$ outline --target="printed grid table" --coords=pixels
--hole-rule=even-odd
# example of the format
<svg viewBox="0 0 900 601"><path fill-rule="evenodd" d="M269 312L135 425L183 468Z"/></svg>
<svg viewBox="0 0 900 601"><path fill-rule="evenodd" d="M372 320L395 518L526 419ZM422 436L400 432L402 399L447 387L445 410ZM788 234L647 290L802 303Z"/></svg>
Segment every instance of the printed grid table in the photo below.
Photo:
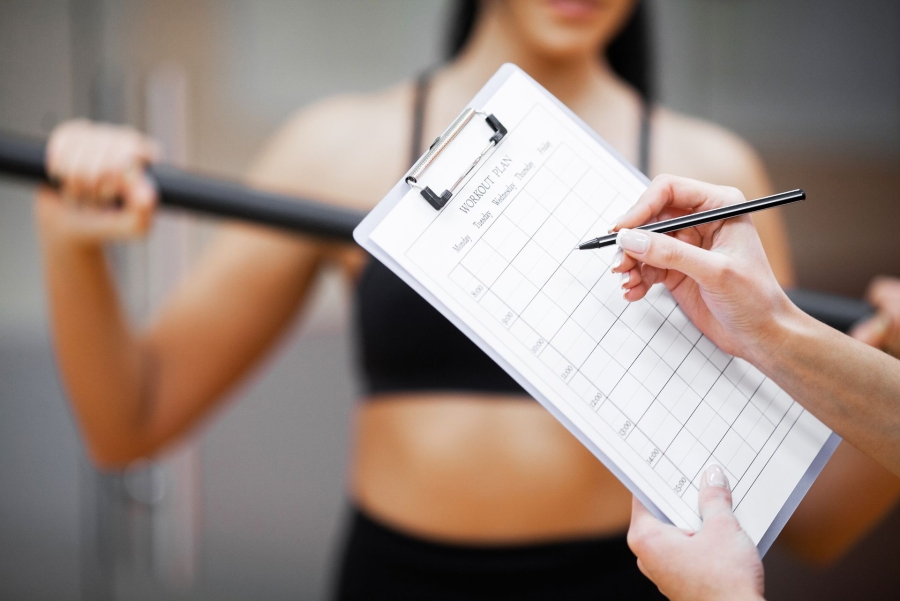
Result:
<svg viewBox="0 0 900 601"><path fill-rule="evenodd" d="M770 457L802 411L783 391L746 362L722 352L693 326L668 292L656 285L643 300L631 304L623 299L618 276L608 270L615 248L587 252L574 250L579 241L609 230L610 224L629 207L622 196L564 143L555 150L452 271L450 277L592 407L601 422L625 439L696 515L701 470L711 462L723 465L735 494L735 509L745 493L764 465L763 461L749 474L751 463L765 449Z"/></svg>

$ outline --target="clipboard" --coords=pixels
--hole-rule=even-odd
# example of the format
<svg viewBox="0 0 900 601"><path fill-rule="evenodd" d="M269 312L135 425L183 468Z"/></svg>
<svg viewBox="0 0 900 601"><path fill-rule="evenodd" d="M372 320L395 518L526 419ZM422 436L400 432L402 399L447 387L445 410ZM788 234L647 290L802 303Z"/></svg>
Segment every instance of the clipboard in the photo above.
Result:
<svg viewBox="0 0 900 601"><path fill-rule="evenodd" d="M422 205L411 208L419 219L430 219L454 205L455 194L468 185L481 166L503 150L504 144L523 115L506 114L489 108L491 101L511 80L524 81L596 143L631 177L645 187L650 181L568 108L515 65L505 63L491 78L472 100L469 105L369 214L354 231L354 239L373 256L389 268L439 311L507 372L536 400L558 420L583 444L657 517L667 522L683 526L670 518L628 474L619 457L615 460L590 437L583 425L577 424L545 394L538 382L527 376L467 322L462 316L452 309L379 244L373 238L373 234L413 189ZM841 439L809 415L805 420L816 433L817 450L800 477L793 483L781 508L758 538L757 545L760 555L764 555L839 443Z"/></svg>

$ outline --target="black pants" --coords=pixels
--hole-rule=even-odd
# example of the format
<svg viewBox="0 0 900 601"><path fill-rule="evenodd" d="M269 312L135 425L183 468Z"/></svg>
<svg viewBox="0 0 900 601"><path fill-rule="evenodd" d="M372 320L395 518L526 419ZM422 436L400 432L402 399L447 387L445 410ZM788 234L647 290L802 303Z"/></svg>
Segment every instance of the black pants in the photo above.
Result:
<svg viewBox="0 0 900 601"><path fill-rule="evenodd" d="M655 586L640 573L623 537L604 539L587 539L532 545L498 546L470 546L438 543L412 537L377 522L357 510L353 514L338 576L335 598L340 601L374 600L397 601L514 600L593 601L622 599L635 601L664 599Z"/></svg>

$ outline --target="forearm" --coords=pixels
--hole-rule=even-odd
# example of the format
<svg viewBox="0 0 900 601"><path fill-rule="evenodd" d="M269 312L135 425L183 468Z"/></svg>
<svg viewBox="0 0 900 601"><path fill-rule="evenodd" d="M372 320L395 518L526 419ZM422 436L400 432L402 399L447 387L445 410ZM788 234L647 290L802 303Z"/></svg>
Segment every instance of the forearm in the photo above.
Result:
<svg viewBox="0 0 900 601"><path fill-rule="evenodd" d="M103 250L99 245L77 245L59 239L51 232L43 232L42 243L56 352L60 370L74 411L95 461L102 465L120 464L130 453L128 449L139 438L136 434L146 409L145 361L138 340L133 336L119 301Z"/></svg>
<svg viewBox="0 0 900 601"><path fill-rule="evenodd" d="M799 403L852 444L881 463L895 474L900 476L900 362L890 356L842 334L806 315L795 308L777 325L782 333L780 346L756 357L753 362Z"/></svg>

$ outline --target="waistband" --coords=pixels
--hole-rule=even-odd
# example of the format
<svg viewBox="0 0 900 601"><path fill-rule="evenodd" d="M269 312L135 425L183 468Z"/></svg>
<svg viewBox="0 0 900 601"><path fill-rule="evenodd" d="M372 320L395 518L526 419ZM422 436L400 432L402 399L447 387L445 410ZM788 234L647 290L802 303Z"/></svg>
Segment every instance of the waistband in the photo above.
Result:
<svg viewBox="0 0 900 601"><path fill-rule="evenodd" d="M428 600L443 601L553 600L564 599L571 601L610 599L628 599L632 601L664 599L653 584L641 574L623 536L604 538L584 538L527 544L477 545L448 543L426 539L397 530L358 509L354 509L335 590L337 600L382 601Z"/></svg>

